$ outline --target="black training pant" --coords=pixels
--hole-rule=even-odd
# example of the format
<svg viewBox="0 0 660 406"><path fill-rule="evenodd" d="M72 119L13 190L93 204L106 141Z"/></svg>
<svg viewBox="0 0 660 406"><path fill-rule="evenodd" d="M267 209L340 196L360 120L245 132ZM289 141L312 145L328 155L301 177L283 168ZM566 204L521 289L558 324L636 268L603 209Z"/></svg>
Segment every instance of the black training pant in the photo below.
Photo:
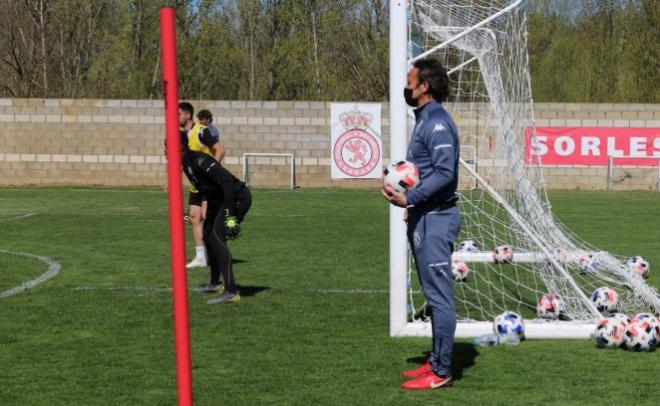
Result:
<svg viewBox="0 0 660 406"><path fill-rule="evenodd" d="M222 277L226 292L235 293L237 290L233 270L232 259L225 235L225 229L224 225L226 217L225 208L223 204L216 201L208 201L207 214L203 227L203 238L206 248L211 274L210 283L216 285L220 283L220 278ZM251 205L251 195L249 189L246 187L236 193L237 203L236 215L239 222L242 221Z"/></svg>
<svg viewBox="0 0 660 406"><path fill-rule="evenodd" d="M208 201L207 214L203 227L203 238L206 248L211 274L210 283L216 285L220 283L220 278L222 275L225 290L232 293L236 292L236 287L233 272L232 259L225 235L224 225L225 219L225 210L223 205L216 202Z"/></svg>

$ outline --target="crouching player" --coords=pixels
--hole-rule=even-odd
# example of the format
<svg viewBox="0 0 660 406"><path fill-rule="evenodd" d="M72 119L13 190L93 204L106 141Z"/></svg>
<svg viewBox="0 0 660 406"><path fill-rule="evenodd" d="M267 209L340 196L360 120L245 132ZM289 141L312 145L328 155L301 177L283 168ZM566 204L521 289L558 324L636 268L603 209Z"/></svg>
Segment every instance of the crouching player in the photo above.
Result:
<svg viewBox="0 0 660 406"><path fill-rule="evenodd" d="M220 291L221 277L224 288L219 297L206 301L210 304L223 303L237 303L241 300L234 277L231 254L226 239L233 239L238 237L240 233L240 224L249 210L251 203L251 194L247 186L228 171L217 161L206 153L189 150L186 138L182 138L182 164L184 173L191 183L207 201L206 211L202 215L204 219L203 234L203 240L206 248L210 270L210 282L201 290L206 291Z"/></svg>

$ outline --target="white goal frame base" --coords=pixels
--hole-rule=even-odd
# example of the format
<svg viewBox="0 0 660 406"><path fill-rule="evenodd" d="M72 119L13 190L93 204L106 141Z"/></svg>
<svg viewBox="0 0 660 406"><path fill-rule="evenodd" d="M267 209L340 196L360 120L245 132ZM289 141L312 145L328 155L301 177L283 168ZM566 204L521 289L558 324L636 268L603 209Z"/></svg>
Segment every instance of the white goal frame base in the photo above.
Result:
<svg viewBox="0 0 660 406"><path fill-rule="evenodd" d="M525 328L525 337L531 339L587 339L595 328L595 321L566 321L534 319L524 320ZM493 333L492 322L484 321L470 321L458 320L455 334L455 338L468 338ZM420 320L406 323L401 331L393 335L397 337L407 336L432 337L431 323ZM467 263L494 263L492 252L475 252L471 253L455 252L452 255L452 260L460 260ZM539 252L522 252L514 254L512 263L542 263L547 262L546 256ZM588 252L570 252L566 254L566 261L577 262L579 258ZM590 252L597 256L602 252Z"/></svg>
<svg viewBox="0 0 660 406"><path fill-rule="evenodd" d="M595 328L595 322L553 321L529 320L524 320L525 332L525 338L530 339L587 339ZM482 321L468 322L464 322L458 321L455 334L455 338L468 338L480 336L480 335L493 333L493 327L491 322ZM401 331L394 335L396 337L432 337L431 323L420 321L406 323Z"/></svg>
<svg viewBox="0 0 660 406"><path fill-rule="evenodd" d="M454 252L452 255L452 260L459 260L468 263L494 263L493 252ZM513 264L518 263L544 263L548 262L548 257L541 252L514 252L513 256L511 261L507 261ZM606 252L577 251L573 252L566 252L565 262L578 262L583 255L592 254L599 258L599 254L604 257L607 253Z"/></svg>

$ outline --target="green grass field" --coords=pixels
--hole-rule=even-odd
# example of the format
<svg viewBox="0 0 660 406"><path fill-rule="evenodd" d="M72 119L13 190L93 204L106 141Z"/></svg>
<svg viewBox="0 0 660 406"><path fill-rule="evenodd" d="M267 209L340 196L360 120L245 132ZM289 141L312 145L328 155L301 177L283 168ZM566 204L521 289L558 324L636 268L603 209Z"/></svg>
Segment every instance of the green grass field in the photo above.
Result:
<svg viewBox="0 0 660 406"><path fill-rule="evenodd" d="M411 393L400 390L400 371L417 365L429 348L430 339L392 339L388 335L387 207L376 191L320 190L254 190L254 205L243 227L243 237L232 244L237 278L244 291L240 305L209 306L205 302L207 295L191 292L190 301L194 393L197 405L342 404L596 404L626 402L655 405L660 368L660 353L635 353L597 349L587 340L529 340L516 347L476 348L467 340L458 341L454 350L457 381L451 390ZM63 265L60 273L32 290L0 300L0 405L170 405L176 403L169 259L166 196L157 190L127 189L52 189L0 189L0 249L51 257ZM554 192L550 195L555 213L567 226L591 243L620 255L642 255L653 264L649 283L660 287L660 207L657 193ZM43 273L47 266L36 259L0 253L0 292ZM191 288L207 280L207 270L188 271ZM30 217L12 219L27 213L38 213Z"/></svg>

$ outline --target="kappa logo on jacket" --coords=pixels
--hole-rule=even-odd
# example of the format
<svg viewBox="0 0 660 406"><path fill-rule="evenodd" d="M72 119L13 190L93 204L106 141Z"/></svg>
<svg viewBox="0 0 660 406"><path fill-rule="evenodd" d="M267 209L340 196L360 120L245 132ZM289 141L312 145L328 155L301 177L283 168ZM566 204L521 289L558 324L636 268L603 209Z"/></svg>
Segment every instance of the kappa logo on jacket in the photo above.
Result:
<svg viewBox="0 0 660 406"><path fill-rule="evenodd" d="M435 133L435 132L446 131L446 129L441 123L437 123L434 128L432 132Z"/></svg>

